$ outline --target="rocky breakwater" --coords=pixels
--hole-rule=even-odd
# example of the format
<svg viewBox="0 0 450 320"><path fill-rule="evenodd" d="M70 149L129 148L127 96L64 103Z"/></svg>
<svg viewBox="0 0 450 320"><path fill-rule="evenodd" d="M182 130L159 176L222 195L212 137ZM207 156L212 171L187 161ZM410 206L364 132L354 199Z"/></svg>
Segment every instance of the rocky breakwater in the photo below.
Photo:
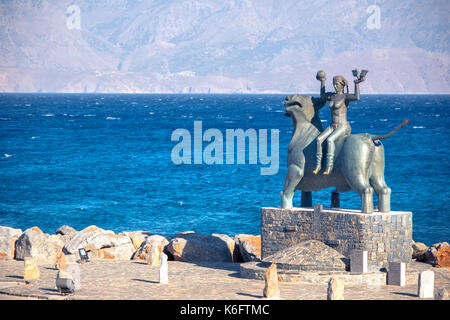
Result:
<svg viewBox="0 0 450 320"><path fill-rule="evenodd" d="M169 237L152 233L147 231L125 231L117 234L110 230L106 230L93 225L87 227L80 231L66 225L61 227L53 234L46 234L37 226L24 230L4 226L0 226L0 260L24 260L29 257L37 264L48 264L59 265L63 254L65 263L70 264L74 263L80 259L78 249L85 248L90 260L138 260L145 261L150 265L159 265L159 255L164 252L170 260L189 262L253 262L261 260L261 235L238 234L233 237L223 234L217 234L207 235L190 231L179 233ZM437 267L450 267L450 246L446 241L428 246L422 243L413 242L412 249L412 258L420 262L424 262Z"/></svg>
<svg viewBox="0 0 450 320"><path fill-rule="evenodd" d="M422 262L430 264L436 267L443 267L450 268L450 245L446 242L435 243L430 246L428 246L423 243L417 242L413 242L412 247L413 251L412 258L419 262Z"/></svg>
<svg viewBox="0 0 450 320"><path fill-rule="evenodd" d="M189 262L246 262L259 260L261 256L261 240L259 235L238 234L233 237L222 234L207 235L190 231L179 233L169 237L159 235L146 231L136 231L116 233L91 225L80 231L65 225L60 228L53 234L46 234L37 226L25 230L17 229L4 226L0 226L0 260L24 260L31 257L36 264L46 264L59 265L63 256L64 263L71 264L79 260L79 249L83 248L87 253L90 260L142 260L153 266L159 265L159 255L164 252L170 260Z"/></svg>

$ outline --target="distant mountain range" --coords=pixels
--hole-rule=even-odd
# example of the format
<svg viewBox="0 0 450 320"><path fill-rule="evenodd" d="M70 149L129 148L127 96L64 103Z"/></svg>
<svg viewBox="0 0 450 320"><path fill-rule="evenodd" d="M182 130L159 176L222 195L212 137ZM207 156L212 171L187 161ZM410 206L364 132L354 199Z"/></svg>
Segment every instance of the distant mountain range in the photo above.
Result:
<svg viewBox="0 0 450 320"><path fill-rule="evenodd" d="M314 78L319 69L326 70L328 90L332 91L331 78L340 73L352 83L352 68L368 69L367 81L361 84L361 93L450 93L449 54L449 24L450 0L353 1L255 0L146 0L121 1L88 0L23 1L1 1L0 9L0 92L37 92L210 93L319 93L319 82Z"/></svg>

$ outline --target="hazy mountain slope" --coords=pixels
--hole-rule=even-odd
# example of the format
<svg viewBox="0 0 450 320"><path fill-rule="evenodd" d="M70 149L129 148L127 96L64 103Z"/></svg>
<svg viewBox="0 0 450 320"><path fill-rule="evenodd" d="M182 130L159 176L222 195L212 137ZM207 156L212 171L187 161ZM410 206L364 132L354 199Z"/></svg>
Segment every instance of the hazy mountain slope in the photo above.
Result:
<svg viewBox="0 0 450 320"><path fill-rule="evenodd" d="M449 93L449 29L448 14L450 7L449 1L376 1L381 13L380 29L368 29L367 22L372 13L366 11L373 1L230 0L226 1L198 0L132 1L9 1L0 4L0 91L112 92L316 92L318 85L314 74L319 68L327 71L329 82L336 73L342 74L350 80L352 67L369 69L367 81L363 85L363 93L422 92ZM74 16L66 11L72 4L80 8L80 30L68 28L66 22Z"/></svg>

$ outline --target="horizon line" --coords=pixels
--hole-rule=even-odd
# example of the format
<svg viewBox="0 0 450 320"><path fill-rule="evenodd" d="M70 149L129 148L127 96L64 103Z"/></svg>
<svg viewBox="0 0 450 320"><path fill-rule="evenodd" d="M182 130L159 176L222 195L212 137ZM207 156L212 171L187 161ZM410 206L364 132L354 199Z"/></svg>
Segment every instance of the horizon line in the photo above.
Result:
<svg viewBox="0 0 450 320"><path fill-rule="evenodd" d="M0 91L0 94L107 94L142 95L281 95L290 94L313 95L320 95L320 93L314 92L315 93L307 92L300 93L288 92L272 92L268 93L262 92L251 92L247 93L243 92L219 92L215 93L201 92L185 93L181 92L177 93L171 92L79 92L37 91ZM450 92L446 93L415 92L411 92L401 93L393 92L391 93L361 93L361 95L450 95Z"/></svg>

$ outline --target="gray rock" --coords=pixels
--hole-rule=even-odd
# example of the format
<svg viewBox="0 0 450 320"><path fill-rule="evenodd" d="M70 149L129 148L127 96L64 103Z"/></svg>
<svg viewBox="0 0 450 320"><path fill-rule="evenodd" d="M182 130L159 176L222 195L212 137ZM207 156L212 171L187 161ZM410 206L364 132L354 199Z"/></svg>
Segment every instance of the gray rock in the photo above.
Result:
<svg viewBox="0 0 450 320"><path fill-rule="evenodd" d="M0 236L5 237L17 237L17 238L22 234L22 230L5 226L0 226Z"/></svg>
<svg viewBox="0 0 450 320"><path fill-rule="evenodd" d="M90 260L102 260L104 259L109 260L130 260L135 250L133 243L129 237L125 235L117 235L112 231L102 229L92 225L77 233L64 247L64 252L70 254L78 254L79 248L84 248L88 254Z"/></svg>
<svg viewBox="0 0 450 320"><path fill-rule="evenodd" d="M64 245L68 243L74 237L78 234L78 231L71 227L66 225L62 226L54 233L57 235L61 236L61 239L64 243Z"/></svg>
<svg viewBox="0 0 450 320"><path fill-rule="evenodd" d="M133 231L129 232L122 232L117 235L124 235L128 236L131 240L136 250L140 248L142 244L148 237L152 236L153 235L149 232L147 231Z"/></svg>
<svg viewBox="0 0 450 320"><path fill-rule="evenodd" d="M240 234L235 236L235 241L238 246L240 257L244 262L257 261L261 260L261 235L256 235Z"/></svg>
<svg viewBox="0 0 450 320"><path fill-rule="evenodd" d="M242 260L240 257L239 249L239 245L236 243L235 239L227 235L223 234L213 234L211 235L220 239L226 243L231 253L233 262L241 262Z"/></svg>
<svg viewBox="0 0 450 320"><path fill-rule="evenodd" d="M15 251L14 256L16 260L23 260L27 257L33 257L36 264L49 263L54 264L59 253L62 249L64 245L63 239L61 235L50 235L43 233L37 226L24 231L15 243Z"/></svg>
<svg viewBox="0 0 450 320"><path fill-rule="evenodd" d="M14 257L15 243L22 233L22 229L17 229L4 226L0 226L0 261L3 260L10 260L14 259Z"/></svg>
<svg viewBox="0 0 450 320"><path fill-rule="evenodd" d="M437 264L437 251L442 247L440 246L445 246L449 244L446 242L439 242L441 243L436 243L431 245L423 254L417 257L417 261L426 263L430 264L434 266Z"/></svg>
<svg viewBox="0 0 450 320"><path fill-rule="evenodd" d="M218 237L205 235L198 233L186 233L184 234L179 234L172 238L167 248L169 252L173 255L174 259L178 261L193 262L232 262L232 255L226 243Z"/></svg>
<svg viewBox="0 0 450 320"><path fill-rule="evenodd" d="M55 234L59 234L61 235L68 236L71 238L73 238L78 232L78 231L71 227L66 225L62 225L55 233Z"/></svg>
<svg viewBox="0 0 450 320"><path fill-rule="evenodd" d="M132 259L135 260L159 260L154 258L157 258L155 257L149 257L154 251L151 250L156 247L157 247L160 252L164 252L165 247L169 244L169 242L167 238L163 236L159 235L152 235L148 237L145 240L134 254L133 253Z"/></svg>
<svg viewBox="0 0 450 320"><path fill-rule="evenodd" d="M76 234L64 247L64 252L67 254L77 254L79 248L85 248L91 239L99 235L106 234L115 234L111 231L107 231L97 227L93 225L91 225Z"/></svg>
<svg viewBox="0 0 450 320"><path fill-rule="evenodd" d="M413 260L414 259L420 260L429 247L423 243L413 241L412 246L413 251L412 256Z"/></svg>

